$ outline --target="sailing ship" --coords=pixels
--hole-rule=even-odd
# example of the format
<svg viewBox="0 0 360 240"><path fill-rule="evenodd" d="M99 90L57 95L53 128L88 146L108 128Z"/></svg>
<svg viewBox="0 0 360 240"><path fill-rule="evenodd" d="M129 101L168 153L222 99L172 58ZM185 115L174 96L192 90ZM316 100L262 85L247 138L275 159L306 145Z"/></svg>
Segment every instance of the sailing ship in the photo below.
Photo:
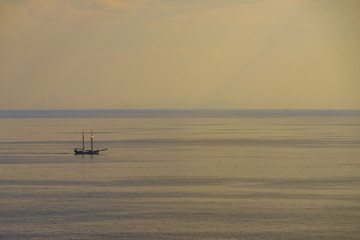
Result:
<svg viewBox="0 0 360 240"><path fill-rule="evenodd" d="M96 149L96 151L93 147L93 142L94 144L93 138L94 138L91 130L91 149L86 150L85 148L84 135L84 131L82 131L82 148L74 148L74 153L77 154L99 154L100 151L104 151L108 149L104 148L106 149Z"/></svg>

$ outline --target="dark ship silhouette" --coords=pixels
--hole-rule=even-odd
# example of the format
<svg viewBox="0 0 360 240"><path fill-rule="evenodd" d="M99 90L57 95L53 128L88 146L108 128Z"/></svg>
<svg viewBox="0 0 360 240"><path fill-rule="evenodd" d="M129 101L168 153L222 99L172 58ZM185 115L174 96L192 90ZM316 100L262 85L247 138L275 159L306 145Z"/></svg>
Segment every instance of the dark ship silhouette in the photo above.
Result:
<svg viewBox="0 0 360 240"><path fill-rule="evenodd" d="M99 154L100 151L104 151L108 149L107 148L103 149L98 149L94 150L93 145L94 142L93 139L94 138L91 130L91 149L86 150L85 148L84 135L84 131L82 131L82 148L74 148L74 153L77 154Z"/></svg>

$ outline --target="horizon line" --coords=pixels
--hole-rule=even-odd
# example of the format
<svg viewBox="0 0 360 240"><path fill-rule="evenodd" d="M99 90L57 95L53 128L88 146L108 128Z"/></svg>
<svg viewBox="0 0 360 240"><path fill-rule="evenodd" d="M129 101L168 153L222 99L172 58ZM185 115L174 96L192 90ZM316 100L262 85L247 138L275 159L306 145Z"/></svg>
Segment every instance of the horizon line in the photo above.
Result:
<svg viewBox="0 0 360 240"><path fill-rule="evenodd" d="M353 110L345 109L322 109L318 110L314 109L231 109L153 109L77 109L69 109L65 110L53 109L51 110L47 109L30 109L22 110L17 109L13 110L0 110L0 119L23 118L109 118L150 117L260 117L293 116L312 116L323 117L327 116L331 117L336 116L353 116L355 117L360 116L360 109Z"/></svg>
<svg viewBox="0 0 360 240"><path fill-rule="evenodd" d="M176 110L183 111L193 111L191 110L199 111L197 110L204 111L208 110L213 111L222 111L226 110L233 111L360 111L360 108L75 108L73 109L69 108L49 109L51 108L27 109L20 109L14 108L16 109L0 109L0 111L115 111L126 111L131 110L148 111L146 110L155 111L178 111Z"/></svg>

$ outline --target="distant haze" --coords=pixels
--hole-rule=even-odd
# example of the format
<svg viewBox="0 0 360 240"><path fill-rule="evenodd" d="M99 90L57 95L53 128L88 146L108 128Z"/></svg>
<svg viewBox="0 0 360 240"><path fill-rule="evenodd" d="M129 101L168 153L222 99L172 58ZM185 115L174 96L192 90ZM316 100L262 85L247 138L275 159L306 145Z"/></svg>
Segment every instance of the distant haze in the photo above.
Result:
<svg viewBox="0 0 360 240"><path fill-rule="evenodd" d="M360 109L360 0L193 0L189 1L151 0L0 0L0 109L76 109L157 108L180 109L184 108L251 109Z"/></svg>

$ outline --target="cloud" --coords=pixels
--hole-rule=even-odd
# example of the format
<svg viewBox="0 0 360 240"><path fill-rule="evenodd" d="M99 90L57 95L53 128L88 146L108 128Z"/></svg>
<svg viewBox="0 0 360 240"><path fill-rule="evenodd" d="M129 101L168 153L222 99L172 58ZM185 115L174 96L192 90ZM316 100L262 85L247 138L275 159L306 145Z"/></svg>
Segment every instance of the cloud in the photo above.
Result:
<svg viewBox="0 0 360 240"><path fill-rule="evenodd" d="M27 11L26 7L21 5L12 3L7 1L1 0L0 1L0 17L1 21L9 21L14 20L16 21L20 19L25 16Z"/></svg>
<svg viewBox="0 0 360 240"><path fill-rule="evenodd" d="M14 27L13 26L20 23L26 19L27 13L27 9L25 6L17 4L2 0L0 0L0 35L6 32L10 29Z"/></svg>
<svg viewBox="0 0 360 240"><path fill-rule="evenodd" d="M137 1L111 0L39 0L17 1L14 2L5 0L0 0L0 18L3 22L16 21L25 17L32 18L48 19L49 20L58 18L65 15L66 17L87 14L92 14L94 15L103 11L115 9L127 10L134 8L141 8Z"/></svg>

